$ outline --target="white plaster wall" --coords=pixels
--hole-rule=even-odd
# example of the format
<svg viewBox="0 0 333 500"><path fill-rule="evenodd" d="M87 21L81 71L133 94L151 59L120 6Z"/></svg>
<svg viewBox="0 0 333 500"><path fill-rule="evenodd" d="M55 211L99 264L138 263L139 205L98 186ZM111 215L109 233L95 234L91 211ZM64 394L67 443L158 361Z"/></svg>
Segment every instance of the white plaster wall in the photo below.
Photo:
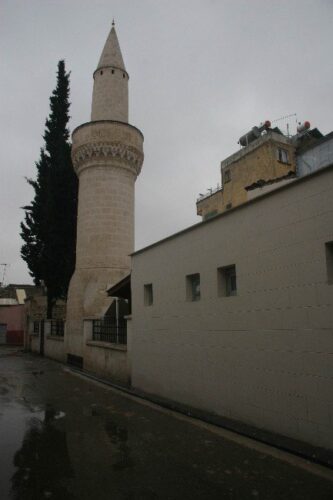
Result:
<svg viewBox="0 0 333 500"><path fill-rule="evenodd" d="M49 336L45 338L44 349L44 355L49 358L62 362L66 362L66 358L64 346L64 338L62 337L49 337Z"/></svg>
<svg viewBox="0 0 333 500"><path fill-rule="evenodd" d="M145 391L320 446L333 448L333 286L327 284L325 242L333 241L333 169L300 181L204 223L135 255L132 262L133 327L132 342L132 385ZM219 297L217 293L217 267L236 264L238 296L234 297ZM199 272L201 276L201 301L186 302L185 275ZM154 305L144 307L143 286L148 283L153 283Z"/></svg>
<svg viewBox="0 0 333 500"><path fill-rule="evenodd" d="M127 354L126 346L111 346L110 344L101 342L92 342L85 345L84 352L84 369L94 373L103 378L109 379L116 383L124 385L129 385L130 381L130 374L128 369Z"/></svg>

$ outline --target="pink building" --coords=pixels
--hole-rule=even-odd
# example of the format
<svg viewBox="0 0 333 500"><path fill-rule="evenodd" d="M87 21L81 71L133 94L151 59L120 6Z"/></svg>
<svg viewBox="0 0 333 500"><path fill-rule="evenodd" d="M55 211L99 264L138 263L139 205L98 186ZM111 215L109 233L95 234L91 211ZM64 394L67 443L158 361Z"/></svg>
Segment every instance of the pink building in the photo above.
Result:
<svg viewBox="0 0 333 500"><path fill-rule="evenodd" d="M17 345L23 345L24 337L25 315L25 306L21 304L12 304L4 305L0 303L0 344Z"/></svg>

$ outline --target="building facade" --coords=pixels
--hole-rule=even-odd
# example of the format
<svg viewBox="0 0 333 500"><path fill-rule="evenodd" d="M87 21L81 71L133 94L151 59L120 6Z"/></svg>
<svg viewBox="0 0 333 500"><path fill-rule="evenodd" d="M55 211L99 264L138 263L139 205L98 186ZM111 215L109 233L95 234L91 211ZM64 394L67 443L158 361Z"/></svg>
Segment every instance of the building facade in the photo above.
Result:
<svg viewBox="0 0 333 500"><path fill-rule="evenodd" d="M324 137L317 128L310 130L310 123L299 124L297 134L285 136L278 128L271 128L271 122L267 121L259 127L254 127L238 141L241 148L221 162L221 187L200 195L196 202L197 213L204 220L216 215L274 189L286 183L292 182L295 178L304 176L330 164L333 156L333 137L332 132Z"/></svg>
<svg viewBox="0 0 333 500"><path fill-rule="evenodd" d="M204 221L136 253L132 256L132 386L138 389L199 410L317 446L333 449L333 408L331 398L333 383L332 350L333 346L333 170L332 165Z"/></svg>

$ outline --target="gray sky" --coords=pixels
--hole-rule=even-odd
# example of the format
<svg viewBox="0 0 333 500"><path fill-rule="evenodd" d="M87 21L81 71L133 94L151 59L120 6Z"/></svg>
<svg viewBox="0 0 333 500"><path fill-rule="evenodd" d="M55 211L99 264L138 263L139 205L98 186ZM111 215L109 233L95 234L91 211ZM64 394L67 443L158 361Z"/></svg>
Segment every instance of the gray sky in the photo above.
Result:
<svg viewBox="0 0 333 500"><path fill-rule="evenodd" d="M266 119L274 120L296 112L298 121L308 120L326 134L333 129L332 113L333 105L332 81L333 0L58 0L0 0L1 83L1 154L0 198L1 230L0 263L8 263L6 282L31 282L25 263L20 258L19 224L24 214L20 208L31 201L34 193L24 177L35 177L35 162L39 157L45 120L49 112L49 98L56 83L56 68L59 59L64 58L71 73L71 130L90 119L92 76L111 26L112 16L116 21L116 28L126 67L130 77L130 123L138 127L145 136L145 159L142 172L136 183L136 250L198 221L195 203L197 195L220 183L219 162L238 149L237 139L250 128ZM295 128L295 117L289 120L291 129ZM275 125L286 126L283 119Z"/></svg>

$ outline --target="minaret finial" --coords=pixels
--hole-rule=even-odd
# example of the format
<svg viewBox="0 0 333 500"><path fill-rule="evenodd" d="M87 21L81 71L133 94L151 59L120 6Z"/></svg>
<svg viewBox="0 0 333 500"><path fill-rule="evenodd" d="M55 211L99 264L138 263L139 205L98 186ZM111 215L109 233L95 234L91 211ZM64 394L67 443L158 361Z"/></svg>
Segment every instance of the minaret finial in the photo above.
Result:
<svg viewBox="0 0 333 500"><path fill-rule="evenodd" d="M113 17L112 23L112 27L115 27L115 21Z"/></svg>

